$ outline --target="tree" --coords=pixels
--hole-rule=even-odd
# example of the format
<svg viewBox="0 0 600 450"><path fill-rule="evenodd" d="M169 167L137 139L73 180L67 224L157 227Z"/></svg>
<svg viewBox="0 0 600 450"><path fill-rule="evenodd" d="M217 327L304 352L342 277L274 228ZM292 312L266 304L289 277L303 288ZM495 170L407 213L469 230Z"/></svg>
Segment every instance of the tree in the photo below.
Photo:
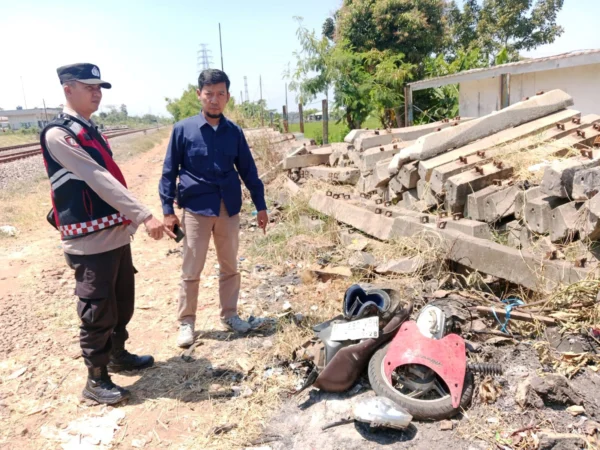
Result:
<svg viewBox="0 0 600 450"><path fill-rule="evenodd" d="M443 50L446 44L446 29L444 17L444 8L445 2L441 0L344 0L342 7L338 12L335 36L337 41L346 41L356 52L367 52L374 49L382 51L388 50L405 55L405 61L416 65L421 63L425 57Z"/></svg>
<svg viewBox="0 0 600 450"><path fill-rule="evenodd" d="M493 64L498 56L505 50L505 54L499 60L507 62L519 60L519 51L533 49L541 45L554 42L564 31L563 27L557 24L557 14L562 8L565 0L484 0L481 6L474 0L466 0L462 12L453 0L449 14L453 37L458 46L466 50L477 47L481 49L483 57Z"/></svg>
<svg viewBox="0 0 600 450"><path fill-rule="evenodd" d="M287 73L286 77L291 80L289 85L289 89L298 93L298 100L305 104L315 99L318 94L322 93L327 97L332 81L332 74L330 68L332 44L325 36L319 37L314 30L310 31L303 25L303 21L301 17L294 17L298 24L298 28L296 34L300 44L301 50L292 52L296 59L296 66L293 73Z"/></svg>
<svg viewBox="0 0 600 450"><path fill-rule="evenodd" d="M121 114L123 114L126 118L128 115L127 106L125 104L121 104L120 109Z"/></svg>
<svg viewBox="0 0 600 450"><path fill-rule="evenodd" d="M201 106L197 96L196 90L197 90L196 86L190 84L179 99L164 98L167 103L166 110L174 117L175 121L179 121L185 118L190 117L199 113Z"/></svg>

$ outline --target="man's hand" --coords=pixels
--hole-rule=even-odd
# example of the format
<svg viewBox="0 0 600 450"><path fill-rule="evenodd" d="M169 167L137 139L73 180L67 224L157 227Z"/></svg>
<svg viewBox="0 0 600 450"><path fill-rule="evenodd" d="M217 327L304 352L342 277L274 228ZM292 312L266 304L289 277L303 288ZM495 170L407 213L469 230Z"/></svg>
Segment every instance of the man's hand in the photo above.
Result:
<svg viewBox="0 0 600 450"><path fill-rule="evenodd" d="M174 230L175 225L181 226L181 224L176 214L166 214L165 213L163 222L166 227L171 231L175 231Z"/></svg>
<svg viewBox="0 0 600 450"><path fill-rule="evenodd" d="M258 211L257 216L257 221L258 227L262 229L264 234L266 234L266 228L269 221L267 211L265 210L261 210L263 211Z"/></svg>
<svg viewBox="0 0 600 450"><path fill-rule="evenodd" d="M162 239L164 233L173 238L176 238L172 231L168 229L165 225L158 220L152 216L150 216L143 222L150 237L156 240Z"/></svg>

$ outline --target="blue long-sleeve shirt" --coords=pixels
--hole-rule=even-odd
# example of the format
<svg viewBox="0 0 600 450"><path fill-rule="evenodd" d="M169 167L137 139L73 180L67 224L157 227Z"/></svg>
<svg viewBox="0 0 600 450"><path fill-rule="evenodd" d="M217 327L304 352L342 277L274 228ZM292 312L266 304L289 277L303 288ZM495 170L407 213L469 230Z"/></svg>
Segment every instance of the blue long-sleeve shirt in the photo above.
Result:
<svg viewBox="0 0 600 450"><path fill-rule="evenodd" d="M178 205L193 213L206 216L218 216L222 199L230 216L238 214L242 205L241 178L248 189L257 211L266 210L266 204L264 196L264 186L258 175L254 160L242 130L238 125L222 116L216 131L206 120L205 116L201 113L195 116L185 119L175 124L165 158L162 176L158 187L164 214L174 214L173 204L176 199Z"/></svg>

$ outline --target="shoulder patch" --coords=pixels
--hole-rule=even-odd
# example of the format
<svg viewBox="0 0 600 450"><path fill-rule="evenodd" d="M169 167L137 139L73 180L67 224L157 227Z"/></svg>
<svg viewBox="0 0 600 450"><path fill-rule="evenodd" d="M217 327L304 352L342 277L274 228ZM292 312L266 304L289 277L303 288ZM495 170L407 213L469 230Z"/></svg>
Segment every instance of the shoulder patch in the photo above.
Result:
<svg viewBox="0 0 600 450"><path fill-rule="evenodd" d="M65 140L69 146L73 147L74 148L80 148L79 144L76 141L72 136L67 135L66 137L65 135Z"/></svg>

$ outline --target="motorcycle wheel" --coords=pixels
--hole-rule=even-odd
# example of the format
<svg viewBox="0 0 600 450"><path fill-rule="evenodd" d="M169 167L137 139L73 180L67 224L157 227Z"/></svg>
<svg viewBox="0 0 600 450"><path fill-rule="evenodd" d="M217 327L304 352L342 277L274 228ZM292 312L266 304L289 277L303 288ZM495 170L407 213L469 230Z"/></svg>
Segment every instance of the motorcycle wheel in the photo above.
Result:
<svg viewBox="0 0 600 450"><path fill-rule="evenodd" d="M459 408L454 408L448 388L442 379L430 369L424 366L416 365L408 365L399 367L392 376L393 386L384 374L384 359L390 344L387 344L376 352L369 362L368 376L372 387L377 394L389 398L407 410L415 420L442 420L453 416L459 412L461 408L468 407L472 399L474 388L474 376L469 370L466 374Z"/></svg>

